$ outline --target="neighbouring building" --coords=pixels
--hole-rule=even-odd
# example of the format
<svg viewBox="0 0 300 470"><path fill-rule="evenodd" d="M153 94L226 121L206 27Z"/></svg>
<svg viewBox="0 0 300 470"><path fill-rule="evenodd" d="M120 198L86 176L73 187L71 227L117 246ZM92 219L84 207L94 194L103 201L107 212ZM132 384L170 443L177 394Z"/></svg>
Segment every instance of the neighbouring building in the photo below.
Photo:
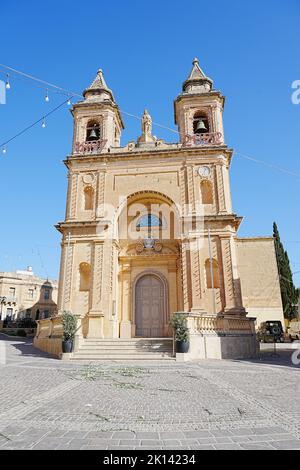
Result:
<svg viewBox="0 0 300 470"><path fill-rule="evenodd" d="M65 161L68 172L68 189L65 221L58 224L57 229L62 233L62 252L58 304L59 311L70 310L78 316L80 326L76 334L75 354L79 354L90 340L116 339L109 346L122 348L120 340L167 338L171 336L169 321L173 312L182 311L187 313L190 332L190 358L213 357L217 358L254 356L257 350L253 316L259 319L283 319L273 238L238 238L237 233L243 218L235 214L232 207L229 172L233 150L226 145L223 126L223 112L225 99L221 92L213 89L213 83L200 68L198 60L194 59L191 73L183 84L181 92L174 102L175 123L178 127L178 140L174 143L168 143L152 135L152 119L146 109L141 120L142 133L138 139L121 146L121 135L124 124L121 112L100 70L92 84L83 93L84 99L73 106L74 130L72 151ZM45 334L38 334L34 344L44 349L54 351Z"/></svg>
<svg viewBox="0 0 300 470"><path fill-rule="evenodd" d="M53 281L40 278L34 274L31 267L28 267L27 270L19 270L15 272L0 272L0 298L1 320L14 320L26 318L30 318L33 320L47 318L54 315L57 311L57 299L58 285L57 281Z"/></svg>

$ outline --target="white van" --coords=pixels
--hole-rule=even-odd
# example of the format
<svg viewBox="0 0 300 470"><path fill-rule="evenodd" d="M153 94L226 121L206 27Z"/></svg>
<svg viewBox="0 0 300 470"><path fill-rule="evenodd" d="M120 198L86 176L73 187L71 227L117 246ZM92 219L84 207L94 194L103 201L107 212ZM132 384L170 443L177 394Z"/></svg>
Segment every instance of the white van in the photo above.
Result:
<svg viewBox="0 0 300 470"><path fill-rule="evenodd" d="M288 334L291 340L299 340L300 338L300 321L291 321L288 328Z"/></svg>

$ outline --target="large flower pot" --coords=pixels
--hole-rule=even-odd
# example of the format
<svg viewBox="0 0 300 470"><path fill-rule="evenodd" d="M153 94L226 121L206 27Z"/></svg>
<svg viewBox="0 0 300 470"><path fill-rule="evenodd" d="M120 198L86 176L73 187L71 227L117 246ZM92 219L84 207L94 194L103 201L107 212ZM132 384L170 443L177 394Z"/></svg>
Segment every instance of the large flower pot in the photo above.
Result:
<svg viewBox="0 0 300 470"><path fill-rule="evenodd" d="M189 349L189 341L176 341L176 352L179 353L187 353Z"/></svg>
<svg viewBox="0 0 300 470"><path fill-rule="evenodd" d="M68 340L62 341L62 352L65 353L70 353L72 352L73 344L72 340L70 339Z"/></svg>

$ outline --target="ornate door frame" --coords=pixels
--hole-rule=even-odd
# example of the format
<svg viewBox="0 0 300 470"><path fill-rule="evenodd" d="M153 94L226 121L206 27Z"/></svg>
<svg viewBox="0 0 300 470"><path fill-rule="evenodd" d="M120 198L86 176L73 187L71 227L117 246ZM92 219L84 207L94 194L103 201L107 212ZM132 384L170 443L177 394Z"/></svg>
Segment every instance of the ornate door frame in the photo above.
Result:
<svg viewBox="0 0 300 470"><path fill-rule="evenodd" d="M134 327L134 332L136 327L136 287L139 280L144 276L151 275L159 279L162 283L164 291L163 312L163 322L164 336L168 336L167 332L169 328L168 322L169 318L169 289L168 282L165 276L161 272L151 269L146 269L140 273L136 276L133 282L132 308L132 323Z"/></svg>

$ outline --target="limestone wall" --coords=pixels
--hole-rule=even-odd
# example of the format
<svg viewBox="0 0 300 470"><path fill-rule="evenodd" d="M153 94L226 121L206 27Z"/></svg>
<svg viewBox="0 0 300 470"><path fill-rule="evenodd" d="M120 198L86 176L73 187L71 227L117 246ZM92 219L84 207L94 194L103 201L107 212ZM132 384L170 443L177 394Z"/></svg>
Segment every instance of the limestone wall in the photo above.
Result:
<svg viewBox="0 0 300 470"><path fill-rule="evenodd" d="M237 239L237 243L238 265L241 285L243 304L247 311L249 317L256 317L256 327L262 322L269 320L280 320L284 327L284 322L282 305L274 242L273 238L269 237L258 237L256 238L243 238Z"/></svg>

